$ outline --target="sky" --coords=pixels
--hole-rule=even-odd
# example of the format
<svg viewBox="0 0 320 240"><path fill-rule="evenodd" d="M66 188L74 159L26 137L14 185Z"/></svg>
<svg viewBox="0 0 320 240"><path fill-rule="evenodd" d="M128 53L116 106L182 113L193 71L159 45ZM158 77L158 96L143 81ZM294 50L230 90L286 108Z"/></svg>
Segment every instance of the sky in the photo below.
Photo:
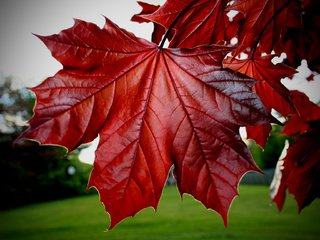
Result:
<svg viewBox="0 0 320 240"><path fill-rule="evenodd" d="M32 34L45 35L56 34L62 30L72 26L75 18L92 22L102 27L104 23L104 15L121 27L133 32L137 36L142 37L150 40L152 29L152 24L140 24L130 21L132 15L139 13L141 9L135 0L54 0L2 0L0 3L0 76L12 76L14 80L13 85L14 88L32 87L38 84L48 77L53 75L62 67L51 55L49 51L39 39ZM312 101L317 102L320 100L320 77L318 76L315 81L309 83L300 77L293 80L284 80L283 82L289 89L298 89L307 92ZM80 157L85 161L92 162L94 146L83 152ZM309 73L307 67L302 64L300 76L308 76ZM143 0L146 2L154 4L163 4L166 0Z"/></svg>
<svg viewBox="0 0 320 240"><path fill-rule="evenodd" d="M0 73L6 76L11 75L16 79L15 83L15 87L33 86L48 77L54 74L62 67L56 60L52 58L50 53L41 41L31 33L42 35L52 35L72 26L74 22L74 18L92 22L101 27L104 25L104 15L121 27L135 33L137 36L149 39L152 31L152 24L141 24L130 21L131 16L136 13L140 12L141 9L135 0L53 0L1 0L0 5ZM160 4L165 1L160 0L146 1L155 4Z"/></svg>

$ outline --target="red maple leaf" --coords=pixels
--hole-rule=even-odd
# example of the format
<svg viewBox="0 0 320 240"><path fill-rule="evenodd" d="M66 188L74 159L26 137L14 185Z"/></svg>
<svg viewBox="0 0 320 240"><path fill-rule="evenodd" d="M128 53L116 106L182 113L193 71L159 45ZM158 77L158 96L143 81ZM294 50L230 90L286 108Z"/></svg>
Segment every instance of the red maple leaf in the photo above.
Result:
<svg viewBox="0 0 320 240"><path fill-rule="evenodd" d="M284 204L286 195L287 188L291 194L293 194L298 204L299 213L304 207L309 205L313 200L320 197L320 163L319 159L320 153L320 121L311 123L309 131L295 138L295 143L289 147L288 152L281 165L279 165L280 169L278 179L272 196L273 200L277 205L279 210L281 210Z"/></svg>
<svg viewBox="0 0 320 240"><path fill-rule="evenodd" d="M100 140L92 173L89 182L89 187L96 187L105 206L111 217L110 228L114 227L118 222L148 206L157 207L170 167L174 165L180 194L190 193L207 207L220 212L226 224L229 206L236 194L239 180L246 171L257 169L246 146L239 137L239 127L245 125L262 124L269 121L269 116L259 99L251 90L256 81L222 68L222 61L229 48L218 46L201 47L192 49L163 49L120 28L107 19L103 30L93 24L77 20L72 28L63 31L56 35L40 37L63 67L57 74L33 89L37 97L34 117L30 122L30 128L19 138L32 138L43 144L56 144L63 145L71 150L80 144L91 141L99 134Z"/></svg>
<svg viewBox="0 0 320 240"><path fill-rule="evenodd" d="M239 11L242 16L242 20L239 16L237 21L241 21L238 36L239 48L237 49L237 53L244 51L254 54L255 48L259 45L260 52L270 53L273 49L276 42L278 42L280 38L282 38L288 27L295 27L300 26L300 19L298 15L299 6L295 1L287 0L235 0L233 4L227 9L230 10Z"/></svg>
<svg viewBox="0 0 320 240"><path fill-rule="evenodd" d="M295 90L290 92L289 98L291 98L296 110L296 114L291 115L291 117L286 123L283 129L282 133L287 135L302 134L294 137L294 143L289 147L287 155L278 167L282 169L278 173L278 180L274 187L273 200L277 205L279 210L281 210L285 201L286 189L295 196L300 211L306 206L310 204L314 199L320 197L320 163L319 159L320 153L320 107L310 101L308 97L303 93Z"/></svg>
<svg viewBox="0 0 320 240"><path fill-rule="evenodd" d="M284 64L273 64L271 61L274 56L270 55L246 59L243 60L231 57L226 58L224 61L224 66L233 70L244 74L255 79L260 80L254 87L254 90L258 95L263 103L269 111L271 113L272 108L276 110L284 116L295 113L295 110L289 96L289 90L280 82L281 78L291 76L297 71ZM271 129L270 125L264 125L262 126L255 126L247 127L247 131L248 137L254 139L262 148L265 144L268 136Z"/></svg>
<svg viewBox="0 0 320 240"><path fill-rule="evenodd" d="M139 17L163 26L168 30L178 17L179 21L174 24L174 34L170 42L170 47L189 48L201 45L205 45L218 43L220 41L225 41L230 40L236 33L238 24L233 24L229 21L225 11L226 5L228 1L224 0L186 0L182 1L172 0L167 0L163 6L157 11L151 14L140 14Z"/></svg>
<svg viewBox="0 0 320 240"><path fill-rule="evenodd" d="M133 21L141 23L150 22L150 21L140 16L152 14L160 8L160 5L155 6L155 5L150 4L138 1L138 4L142 7L142 11L138 14L136 14L130 19ZM162 37L165 33L166 30L165 27L161 26L160 24L154 23L154 31L153 31L151 39L153 43L159 44L161 41Z"/></svg>
<svg viewBox="0 0 320 240"><path fill-rule="evenodd" d="M295 27L290 26L277 43L275 47L276 52L279 53L285 52L287 55L287 61L292 67L297 67L301 64L301 60L306 59L308 62L308 67L312 70L314 70L320 73L320 12L319 14L320 2L317 0L305 0L301 2L302 7L298 10L299 14L296 18L300 20L300 25Z"/></svg>
<svg viewBox="0 0 320 240"><path fill-rule="evenodd" d="M286 123L282 131L282 134L289 136L299 133L305 133L309 128L310 123L311 123L320 119L320 107L314 103L309 100L308 96L307 96L303 93L296 90L290 91L289 96L293 103L296 110L296 113L291 115L289 120Z"/></svg>
<svg viewBox="0 0 320 240"><path fill-rule="evenodd" d="M247 135L247 139L248 138L255 140L255 142L263 148L267 142L269 136L272 129L272 128L271 124L265 124L263 125L251 126L247 126L245 127Z"/></svg>
<svg viewBox="0 0 320 240"><path fill-rule="evenodd" d="M290 118L285 124L282 131L280 132L283 134L289 136L299 133L304 133L309 130L309 125L304 121L297 115L292 115L294 116L290 116Z"/></svg>

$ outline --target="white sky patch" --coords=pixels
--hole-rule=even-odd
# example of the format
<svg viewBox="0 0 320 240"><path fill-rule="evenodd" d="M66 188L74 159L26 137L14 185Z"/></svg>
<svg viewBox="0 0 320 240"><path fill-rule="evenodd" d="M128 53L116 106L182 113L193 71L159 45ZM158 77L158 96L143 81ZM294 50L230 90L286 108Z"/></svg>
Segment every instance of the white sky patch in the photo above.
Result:
<svg viewBox="0 0 320 240"><path fill-rule="evenodd" d="M128 0L115 1L101 0L70 0L66 1L62 0L49 1L37 0L30 0L26 1L16 0L2 0L0 10L0 73L14 77L13 88L33 87L41 82L48 77L53 76L56 72L62 68L61 64L52 57L50 52L39 39L31 33L45 36L59 33L63 29L70 28L74 23L74 18L80 19L94 23L101 27L105 24L104 15L121 27L133 33L137 36L150 40L153 28L153 24L141 24L130 21L131 17L141 11L141 8L136 1ZM149 0L148 2L156 5L163 4L166 0Z"/></svg>
<svg viewBox="0 0 320 240"><path fill-rule="evenodd" d="M79 157L80 161L90 164L93 164L95 156L95 152L98 146L99 142L99 137L98 137L90 143L88 144L89 146L80 151Z"/></svg>
<svg viewBox="0 0 320 240"><path fill-rule="evenodd" d="M274 109L271 110L271 115L276 118L276 119L282 123L285 123L286 119L278 112Z"/></svg>
<svg viewBox="0 0 320 240"><path fill-rule="evenodd" d="M279 57L277 56L276 56L270 61L274 64L282 63L284 59L288 58L287 57L286 53L283 52Z"/></svg>
<svg viewBox="0 0 320 240"><path fill-rule="evenodd" d="M248 58L248 54L247 54L243 52L241 52L240 55L239 59L244 60Z"/></svg>
<svg viewBox="0 0 320 240"><path fill-rule="evenodd" d="M231 10L225 15L227 15L230 22L232 22L234 18L239 12L235 10Z"/></svg>
<svg viewBox="0 0 320 240"><path fill-rule="evenodd" d="M306 78L309 77L312 72L311 71L308 67L307 63L304 59L300 65L297 69L298 73L294 75L292 79L286 78L282 79L281 81L288 89L293 90L298 90L305 93L309 97L311 101L317 104L320 102L320 75L315 76L313 81L307 81Z"/></svg>
<svg viewBox="0 0 320 240"><path fill-rule="evenodd" d="M240 135L243 140L247 139L247 133L245 127L240 127L239 131Z"/></svg>
<svg viewBox="0 0 320 240"><path fill-rule="evenodd" d="M297 70L299 73L299 74L302 78L306 78L310 76L312 73L312 72L308 67L307 61L306 60L302 60L301 64L297 69Z"/></svg>
<svg viewBox="0 0 320 240"><path fill-rule="evenodd" d="M234 37L230 40L231 45L235 45L238 44L238 38Z"/></svg>

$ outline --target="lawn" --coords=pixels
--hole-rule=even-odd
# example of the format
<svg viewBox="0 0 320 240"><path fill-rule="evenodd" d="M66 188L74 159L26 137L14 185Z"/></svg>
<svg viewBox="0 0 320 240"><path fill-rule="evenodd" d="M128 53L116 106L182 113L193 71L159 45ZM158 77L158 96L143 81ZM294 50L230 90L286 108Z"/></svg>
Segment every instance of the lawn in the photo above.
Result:
<svg viewBox="0 0 320 240"><path fill-rule="evenodd" d="M164 239L168 240L225 239L265 239L272 240L279 239L284 240L319 239L320 233L320 202L316 201L298 216L295 203L291 195L287 200L283 211L280 215L275 206L271 204L268 195L268 188L264 186L256 186L242 185L240 189L240 197L235 200L229 213L229 226L225 228L221 219L216 213L207 210L199 203L186 194L182 202L175 186L166 187L158 209L156 213L151 209L146 209L142 211L133 218L126 219L111 231L106 231L108 224L108 215L104 213L103 206L99 203L98 196L94 195L26 206L21 208L0 212L0 240L78 240L95 240L99 239L122 240L157 240Z"/></svg>

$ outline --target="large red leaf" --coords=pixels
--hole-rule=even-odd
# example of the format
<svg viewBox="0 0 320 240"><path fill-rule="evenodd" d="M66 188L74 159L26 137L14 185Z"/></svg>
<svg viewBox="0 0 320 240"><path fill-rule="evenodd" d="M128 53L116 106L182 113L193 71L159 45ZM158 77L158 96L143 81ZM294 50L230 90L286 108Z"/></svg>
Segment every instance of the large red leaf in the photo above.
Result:
<svg viewBox="0 0 320 240"><path fill-rule="evenodd" d="M233 70L244 74L255 79L260 80L254 87L254 91L258 94L261 100L271 114L272 109L276 110L284 116L295 113L295 110L289 96L289 90L280 82L281 78L292 76L296 71L284 64L273 64L271 61L273 57L272 55L263 56L252 59L243 59L245 60L229 57L224 60L224 66ZM252 126L247 129L248 137L254 139L259 145L263 147L267 140L271 127L267 125L261 126Z"/></svg>
<svg viewBox="0 0 320 240"><path fill-rule="evenodd" d="M267 123L269 116L258 98L251 90L255 81L222 68L221 63L229 48L216 46L202 47L191 49L162 49L154 44L138 38L107 20L103 30L93 24L77 20L74 26L55 35L41 38L50 50L55 58L63 64L63 69L40 85L32 89L36 93L37 101L34 118L30 121L31 127L20 137L34 139L44 144L61 144L72 150L80 144L90 141L99 134L100 140L92 173L89 182L89 187L96 187L105 206L111 217L111 228L124 218L134 215L143 208L150 206L157 207L170 167L174 164L179 189L181 193L190 193L207 207L215 210L221 214L226 223L229 205L237 193L237 185L242 175L249 170L257 169L246 147L239 135L239 126Z"/></svg>
<svg viewBox="0 0 320 240"><path fill-rule="evenodd" d="M173 29L174 31L174 35L170 43L170 47L190 48L201 45L205 45L218 43L220 41L230 40L236 33L237 27L238 25L230 23L224 10L228 1L224 0L167 0L165 4L157 11L151 14L141 14L138 16L147 20L154 22L163 26L168 30L178 16L180 16L179 20L174 25Z"/></svg>

